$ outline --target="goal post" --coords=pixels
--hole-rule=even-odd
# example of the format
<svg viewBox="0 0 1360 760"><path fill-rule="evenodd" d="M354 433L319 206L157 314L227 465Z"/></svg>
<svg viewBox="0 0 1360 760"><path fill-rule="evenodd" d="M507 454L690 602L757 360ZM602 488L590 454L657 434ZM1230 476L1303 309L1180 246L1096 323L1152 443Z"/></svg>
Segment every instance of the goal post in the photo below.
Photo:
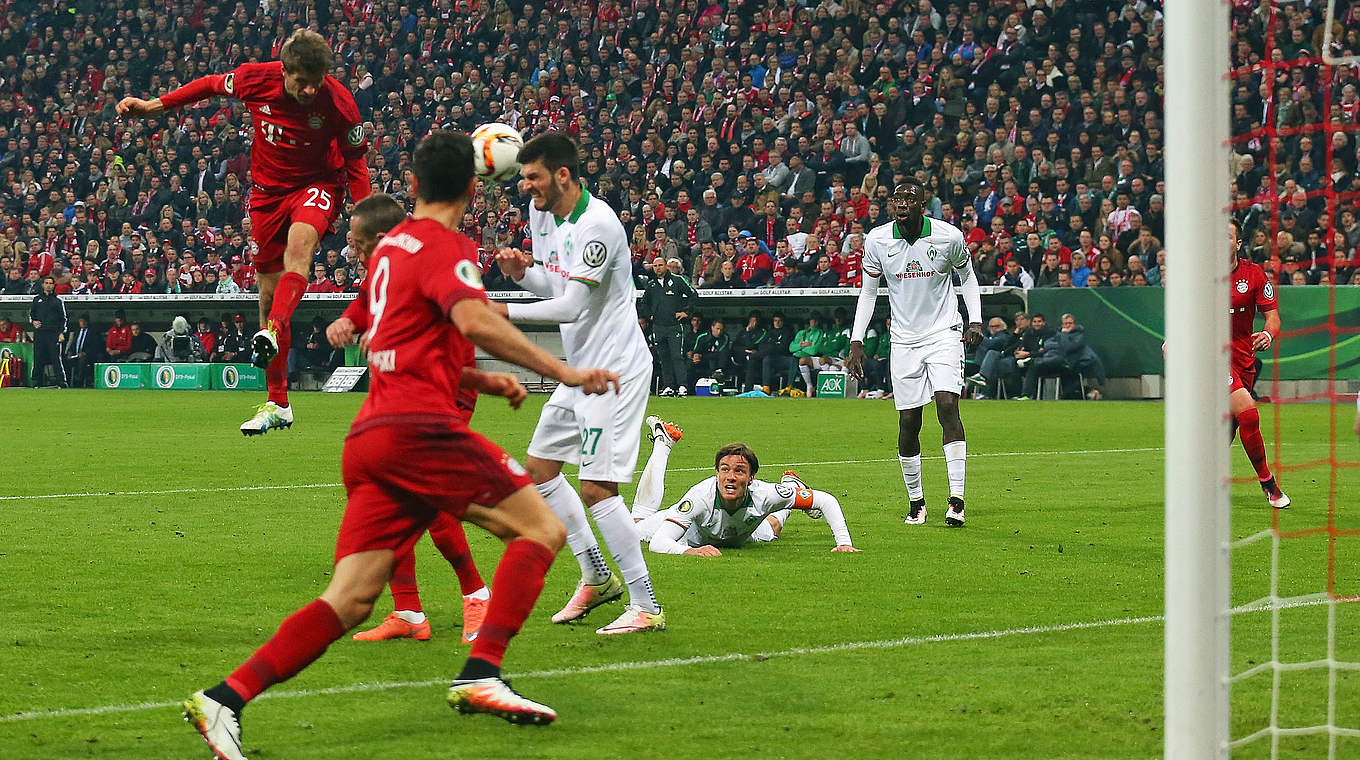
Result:
<svg viewBox="0 0 1360 760"><path fill-rule="evenodd" d="M1165 446L1165 648L1164 661L1165 757L1171 760L1204 760L1229 756L1229 629L1230 619L1228 393L1228 269L1227 232L1229 196L1229 9L1226 0L1185 0L1166 4L1166 70L1165 115L1168 281L1165 288L1166 359Z"/></svg>

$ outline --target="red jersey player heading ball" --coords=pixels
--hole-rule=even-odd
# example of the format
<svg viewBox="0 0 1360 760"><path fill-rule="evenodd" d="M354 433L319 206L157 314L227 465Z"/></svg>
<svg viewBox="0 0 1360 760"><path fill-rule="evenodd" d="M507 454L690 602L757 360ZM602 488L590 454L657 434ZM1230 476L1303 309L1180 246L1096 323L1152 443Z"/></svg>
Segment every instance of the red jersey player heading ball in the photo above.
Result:
<svg viewBox="0 0 1360 760"><path fill-rule="evenodd" d="M157 117L166 111L216 96L227 96L243 101L252 118L250 215L253 237L258 249L254 262L258 272L260 329L252 339L252 362L265 370L270 397L241 428L243 434L254 435L291 426L294 416L288 401L286 359L290 345L290 319L305 290L313 254L340 214L346 188L355 202L370 194L365 131L352 94L328 73L334 63L332 53L324 38L310 30L298 30L283 44L278 62L244 64L228 73L204 76L156 99L125 98L116 105L120 117Z"/></svg>
<svg viewBox="0 0 1360 760"><path fill-rule="evenodd" d="M1269 349L1282 328L1274 287L1261 267L1252 261L1238 258L1238 227L1234 221L1230 226L1231 273L1230 320L1231 328L1230 385L1230 409L1233 416L1232 426L1234 433L1240 431L1242 445L1255 470L1263 492L1272 507L1282 509L1290 506L1290 500L1279 488L1267 462L1266 452L1260 429L1259 412L1251 392L1256 380L1255 352ZM1258 310L1264 316L1264 330L1252 332Z"/></svg>
<svg viewBox="0 0 1360 760"><path fill-rule="evenodd" d="M555 553L564 545L566 532L521 466L493 443L467 427L455 401L469 340L493 355L596 395L620 387L617 373L568 366L543 350L489 308L469 241L456 232L475 184L471 140L462 133L439 132L424 139L414 152L412 189L417 197L414 216L391 230L374 249L369 285L367 346L373 376L369 392L345 442L342 470L348 498L338 537L334 571L325 593L287 618L268 642L217 686L193 694L184 704L185 714L222 760L246 760L241 748L239 717L244 705L272 685L293 677L370 614L375 597L392 572L395 554L407 550L440 511L476 523L507 543L492 584L495 590L465 666L449 690L448 703L462 712L488 712L515 723L547 724L557 717L550 708L522 697L500 678L500 665L508 643L532 611Z"/></svg>

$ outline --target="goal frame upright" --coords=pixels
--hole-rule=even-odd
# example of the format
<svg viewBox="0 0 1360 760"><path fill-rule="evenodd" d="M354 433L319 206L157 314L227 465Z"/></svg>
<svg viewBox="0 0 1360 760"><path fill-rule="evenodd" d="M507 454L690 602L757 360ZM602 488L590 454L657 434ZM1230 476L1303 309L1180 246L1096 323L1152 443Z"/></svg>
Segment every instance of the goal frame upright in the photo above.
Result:
<svg viewBox="0 0 1360 760"><path fill-rule="evenodd" d="M1203 760L1229 756L1230 562L1228 396L1228 253L1227 249L1229 190L1229 8L1226 0L1179 0L1166 4L1165 117L1168 278L1165 288L1166 360L1165 441L1165 545L1164 756L1170 760Z"/></svg>

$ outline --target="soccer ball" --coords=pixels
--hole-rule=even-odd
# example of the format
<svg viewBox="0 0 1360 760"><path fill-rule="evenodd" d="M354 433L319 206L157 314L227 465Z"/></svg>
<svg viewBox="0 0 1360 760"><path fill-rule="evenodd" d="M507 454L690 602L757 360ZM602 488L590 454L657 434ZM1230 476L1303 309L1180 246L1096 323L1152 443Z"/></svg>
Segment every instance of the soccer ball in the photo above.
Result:
<svg viewBox="0 0 1360 760"><path fill-rule="evenodd" d="M525 144L519 132L506 124L493 122L479 126L470 134L473 146L475 171L478 176L494 182L502 182L513 176L520 168L518 154Z"/></svg>

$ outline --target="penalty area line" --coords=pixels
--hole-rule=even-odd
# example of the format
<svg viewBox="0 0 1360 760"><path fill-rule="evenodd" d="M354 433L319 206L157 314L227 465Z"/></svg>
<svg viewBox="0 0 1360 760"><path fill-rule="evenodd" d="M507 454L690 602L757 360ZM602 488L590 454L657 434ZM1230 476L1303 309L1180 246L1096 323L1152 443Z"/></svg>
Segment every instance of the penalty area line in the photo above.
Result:
<svg viewBox="0 0 1360 760"><path fill-rule="evenodd" d="M303 484L145 490L131 491L77 492L22 495L0 495L0 501L68 499L102 497L154 496L163 495L226 493L304 489L341 488L342 482ZM1141 447L1137 448L1087 449L1057 451L987 452L969 453L969 458L983 458L1046 455L1085 455L1131 453L1144 453L1162 451L1164 447ZM872 458L862 459L778 463L766 466L777 468L789 467L846 465L897 462L897 458ZM712 467L689 467L685 468L668 468L666 472L712 472ZM923 461L943 460L944 456L922 456ZM639 474L644 470L638 469L634 474Z"/></svg>
<svg viewBox="0 0 1360 760"><path fill-rule="evenodd" d="M986 631L915 636L756 652L692 656L529 671L507 674L507 678L522 679L551 678L733 662L761 662L771 659L821 655L855 651L899 648L941 643L997 639L1010 637L1109 628L1162 622L1163 615L1154 615L1041 626L1033 626ZM0 724L47 719L150 711L178 707L181 702L142 702L85 708L38 709L0 716ZM281 699L394 690L406 688L427 688L449 684L450 677L416 681L396 681L352 684L313 689L281 690L262 694L258 699Z"/></svg>

